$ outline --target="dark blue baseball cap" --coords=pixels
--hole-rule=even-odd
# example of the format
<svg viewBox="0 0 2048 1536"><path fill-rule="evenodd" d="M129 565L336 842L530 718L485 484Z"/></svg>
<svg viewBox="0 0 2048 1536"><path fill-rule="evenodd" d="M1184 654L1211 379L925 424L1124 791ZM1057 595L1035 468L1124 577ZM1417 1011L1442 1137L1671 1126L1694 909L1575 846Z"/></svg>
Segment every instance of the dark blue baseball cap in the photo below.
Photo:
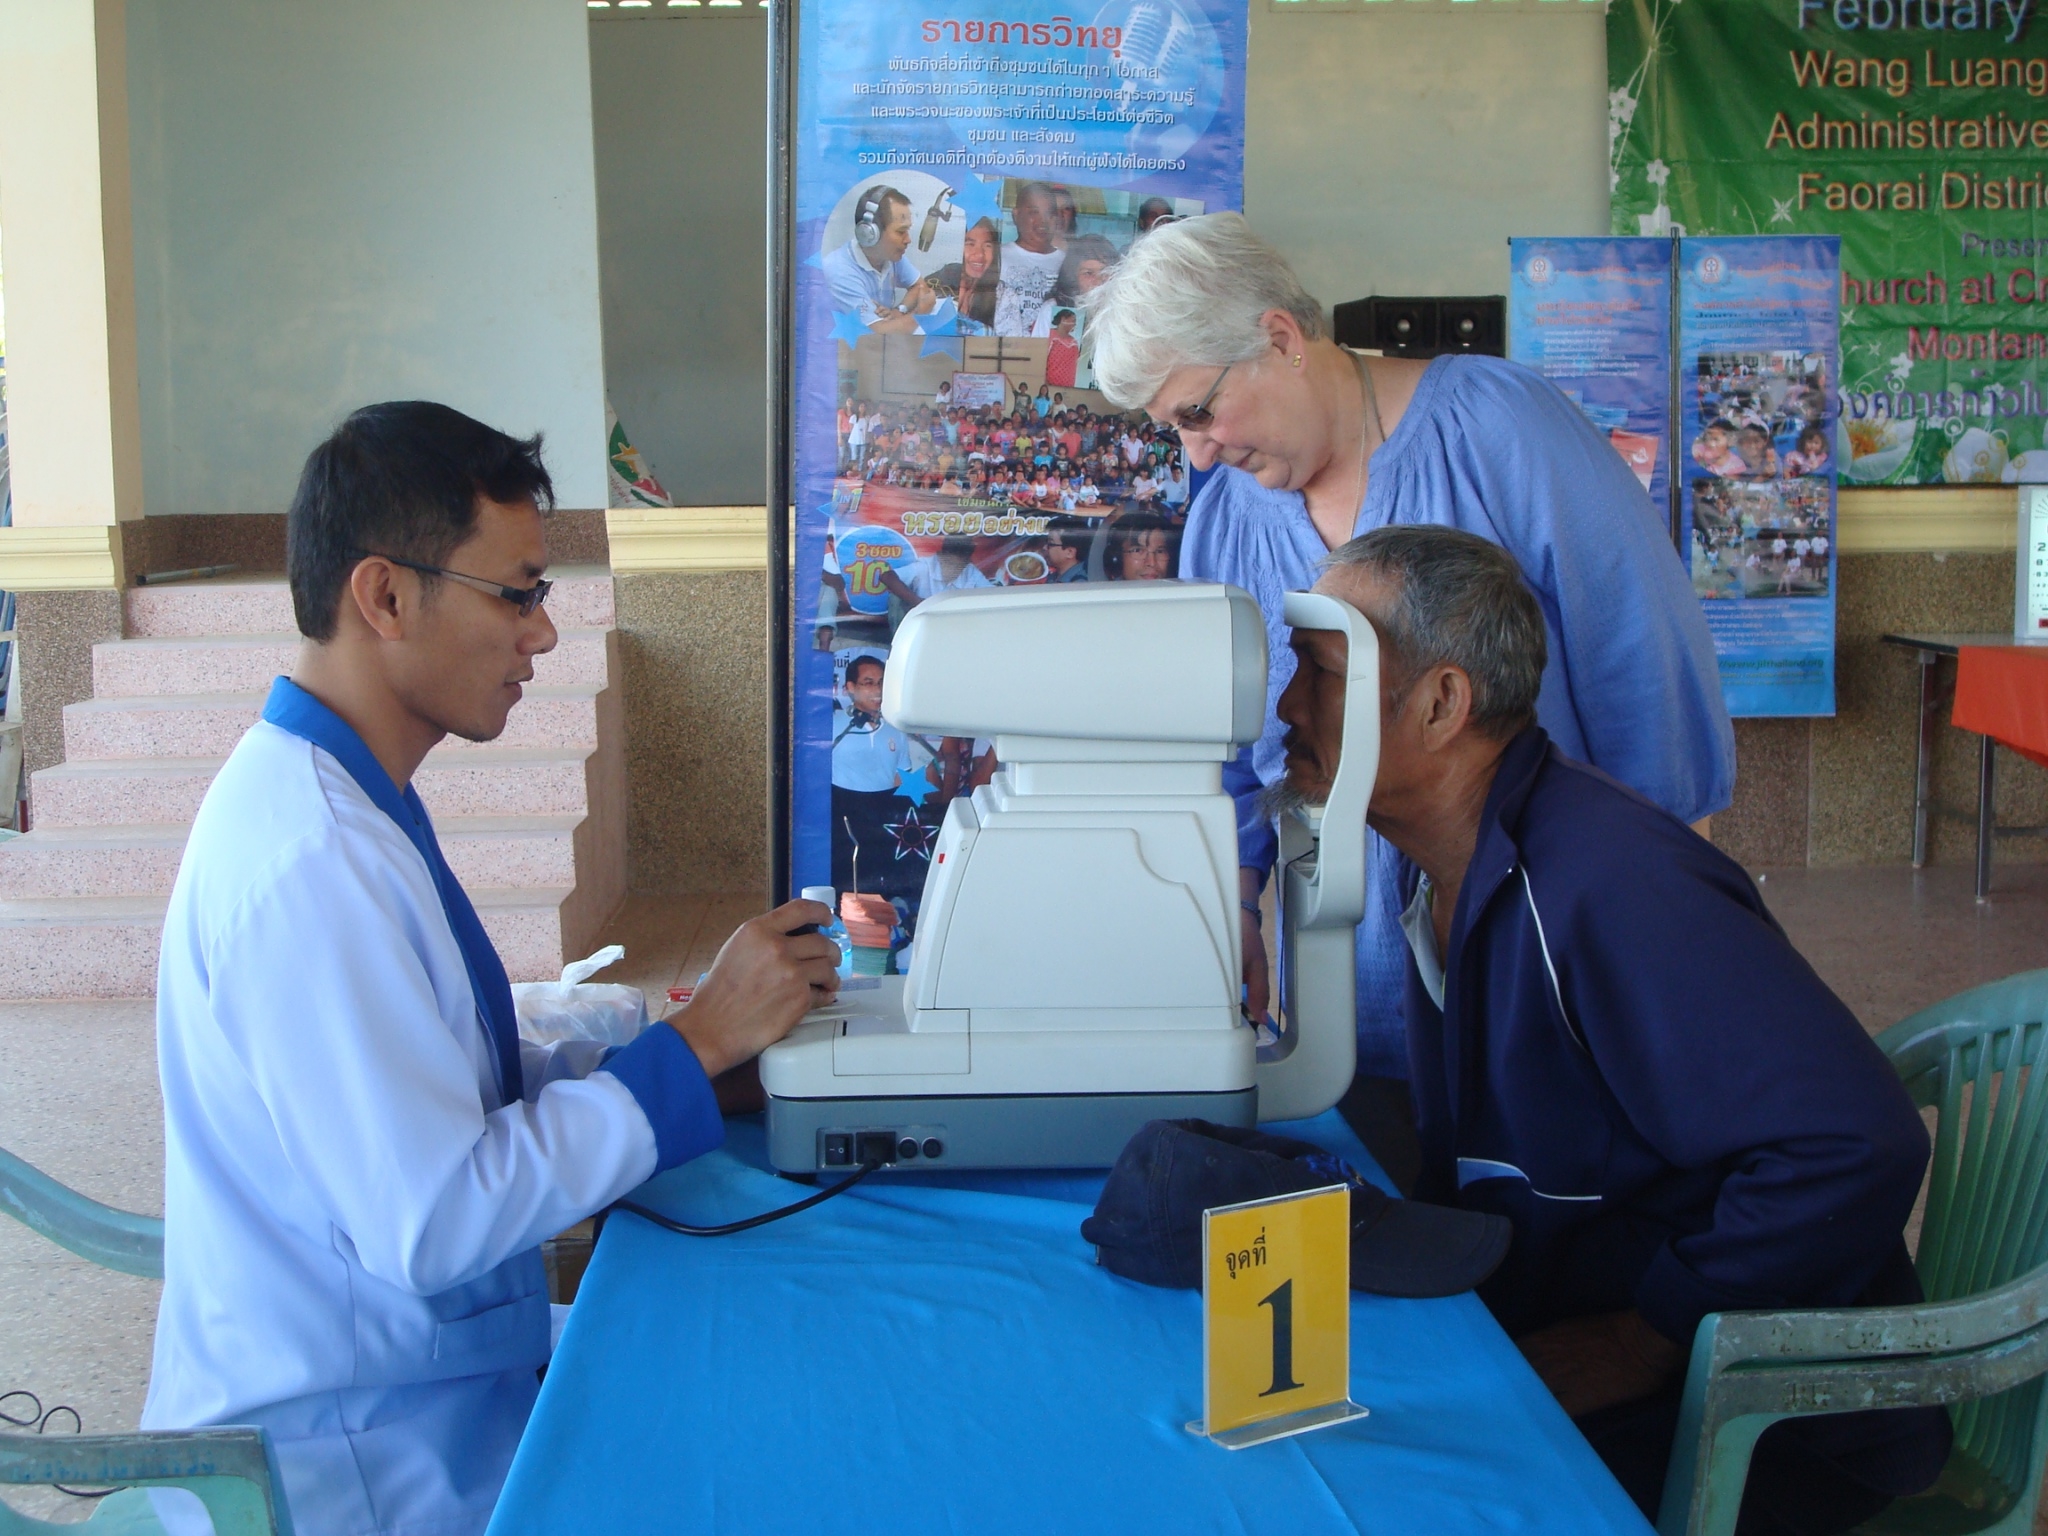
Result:
<svg viewBox="0 0 2048 1536"><path fill-rule="evenodd" d="M1207 1209L1341 1184L1351 1188L1351 1286L1357 1290L1398 1297L1439 1297L1469 1290L1491 1275L1508 1252L1513 1226L1502 1216L1390 1198L1330 1153L1300 1140L1190 1119L1148 1122L1124 1146L1091 1216L1081 1224L1082 1238L1095 1245L1100 1264L1123 1277L1162 1287L1197 1288L1202 1284L1202 1216Z"/></svg>

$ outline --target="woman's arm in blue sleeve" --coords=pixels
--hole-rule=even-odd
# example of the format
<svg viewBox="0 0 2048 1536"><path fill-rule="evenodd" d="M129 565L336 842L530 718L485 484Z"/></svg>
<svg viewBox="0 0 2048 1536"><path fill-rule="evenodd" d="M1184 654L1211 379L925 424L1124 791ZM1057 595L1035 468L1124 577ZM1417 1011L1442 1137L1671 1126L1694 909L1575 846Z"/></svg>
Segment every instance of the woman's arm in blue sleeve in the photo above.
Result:
<svg viewBox="0 0 2048 1536"><path fill-rule="evenodd" d="M1633 472L1561 392L1520 368L1491 430L1471 434L1473 451L1485 457L1486 507L1500 541L1514 553L1543 605L1560 655L1547 667L1540 710L1547 717L1568 706L1586 756L1595 765L1688 823L1726 808L1733 794L1734 746L1712 639L1691 582L1664 524Z"/></svg>
<svg viewBox="0 0 2048 1536"><path fill-rule="evenodd" d="M1277 857L1277 838L1271 819L1259 807L1258 798L1263 786L1252 760L1252 747L1244 747L1234 760L1225 763L1222 770L1223 786L1232 796L1237 806L1238 860L1240 867L1257 870L1262 886Z"/></svg>

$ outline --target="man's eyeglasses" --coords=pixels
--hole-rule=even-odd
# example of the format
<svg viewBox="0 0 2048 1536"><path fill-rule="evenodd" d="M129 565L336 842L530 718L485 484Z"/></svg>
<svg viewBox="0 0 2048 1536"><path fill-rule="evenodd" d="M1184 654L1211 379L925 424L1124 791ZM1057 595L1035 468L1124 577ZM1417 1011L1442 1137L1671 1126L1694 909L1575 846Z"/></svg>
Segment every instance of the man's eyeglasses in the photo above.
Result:
<svg viewBox="0 0 2048 1536"><path fill-rule="evenodd" d="M531 616L545 602L553 583L545 579L539 580L532 588L517 588L444 568L418 563L372 551L357 551L357 559L374 557L423 574L430 574L467 583L484 592L501 598L515 605L521 617Z"/></svg>
<svg viewBox="0 0 2048 1536"><path fill-rule="evenodd" d="M1233 364L1226 364L1200 402L1194 405L1178 409L1173 414L1173 424L1182 430L1205 431L1214 424L1214 415L1210 405Z"/></svg>

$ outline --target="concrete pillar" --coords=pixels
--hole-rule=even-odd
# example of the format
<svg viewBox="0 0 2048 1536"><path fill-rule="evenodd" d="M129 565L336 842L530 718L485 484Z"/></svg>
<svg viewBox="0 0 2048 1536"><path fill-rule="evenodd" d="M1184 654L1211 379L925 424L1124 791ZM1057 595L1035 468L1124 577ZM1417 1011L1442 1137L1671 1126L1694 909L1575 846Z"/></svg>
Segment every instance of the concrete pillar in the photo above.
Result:
<svg viewBox="0 0 2048 1536"><path fill-rule="evenodd" d="M4 250L8 312L7 384L14 527L0 530L0 587L24 593L119 589L124 577L119 525L143 516L129 160L125 0L0 0L0 250Z"/></svg>

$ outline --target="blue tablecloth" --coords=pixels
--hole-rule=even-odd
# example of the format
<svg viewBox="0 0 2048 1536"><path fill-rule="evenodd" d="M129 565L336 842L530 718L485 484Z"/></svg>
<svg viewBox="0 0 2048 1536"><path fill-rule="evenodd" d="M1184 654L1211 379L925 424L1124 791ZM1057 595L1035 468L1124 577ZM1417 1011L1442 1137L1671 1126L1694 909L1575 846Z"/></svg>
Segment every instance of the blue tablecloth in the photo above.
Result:
<svg viewBox="0 0 2048 1536"><path fill-rule="evenodd" d="M1077 1232L1103 1181L1090 1174L880 1175L810 1212L732 1237L688 1239L623 1213L607 1222L490 1529L494 1536L591 1531L962 1533L1373 1533L1442 1536L1463 1532L1647 1533L1648 1526L1474 1295L1423 1302L1354 1295L1352 1397L1373 1411L1365 1420L1242 1451L1225 1451L1184 1430L1202 1411L1200 1295L1138 1286L1102 1271ZM759 1122L739 1120L726 1148L649 1183L636 1198L683 1220L711 1224L790 1202L804 1191L768 1173ZM1372 1169L1364 1150L1335 1114L1287 1129Z"/></svg>

